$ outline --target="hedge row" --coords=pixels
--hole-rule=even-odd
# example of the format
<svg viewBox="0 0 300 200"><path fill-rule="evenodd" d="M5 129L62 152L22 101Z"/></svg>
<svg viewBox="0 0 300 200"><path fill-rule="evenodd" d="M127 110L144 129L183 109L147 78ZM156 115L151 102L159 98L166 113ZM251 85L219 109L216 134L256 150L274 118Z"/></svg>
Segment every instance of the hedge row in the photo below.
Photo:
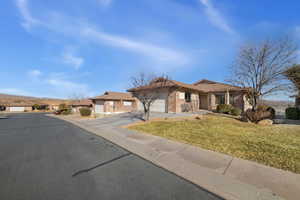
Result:
<svg viewBox="0 0 300 200"><path fill-rule="evenodd" d="M231 106L233 105L227 104L219 104L217 107L217 111L218 113L229 114L237 116L239 116L241 113L242 112L241 109Z"/></svg>
<svg viewBox="0 0 300 200"><path fill-rule="evenodd" d="M300 119L300 109L296 107L290 107L288 108L287 108L285 112L286 116L287 119L298 120Z"/></svg>

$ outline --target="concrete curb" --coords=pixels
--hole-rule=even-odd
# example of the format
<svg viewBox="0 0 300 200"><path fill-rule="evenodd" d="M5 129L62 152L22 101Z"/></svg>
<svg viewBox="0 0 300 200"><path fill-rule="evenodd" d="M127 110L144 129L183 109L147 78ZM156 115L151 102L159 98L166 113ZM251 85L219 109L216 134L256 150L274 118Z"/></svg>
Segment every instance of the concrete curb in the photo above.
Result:
<svg viewBox="0 0 300 200"><path fill-rule="evenodd" d="M237 161L241 160L226 155L206 150L203 150L201 157L208 166L201 166L197 163L190 161L198 159L183 159L189 156L199 156L197 151L199 148L184 144L167 140L156 136L142 134L116 127L101 127L101 129L88 126L74 120L57 116L51 116L65 120L79 127L104 138L153 163L205 189L219 196L229 200L282 200L283 198L273 193L271 190L264 187L259 187L255 184L249 184L237 179L232 172L230 166L234 164L236 159ZM238 165L233 165L239 169ZM230 174L225 176L225 173L229 173ZM145 144L151 144L151 148L150 146ZM213 171L212 167L216 167ZM245 164L248 166L249 162Z"/></svg>

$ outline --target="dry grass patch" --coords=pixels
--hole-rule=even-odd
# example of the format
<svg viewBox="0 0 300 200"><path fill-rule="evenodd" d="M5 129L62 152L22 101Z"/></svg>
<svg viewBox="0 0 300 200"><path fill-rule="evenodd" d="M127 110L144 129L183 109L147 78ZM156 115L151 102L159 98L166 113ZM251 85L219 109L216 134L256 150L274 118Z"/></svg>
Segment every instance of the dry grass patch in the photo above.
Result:
<svg viewBox="0 0 300 200"><path fill-rule="evenodd" d="M206 115L202 120L192 120L170 121L166 120L162 121L155 121L128 127L130 129L139 131L194 145L202 148L220 152L244 159L251 160L267 165L278 168L291 171L296 173L300 173L300 126L291 126L281 125L263 126L255 124L242 122L235 119L222 116L210 115Z"/></svg>

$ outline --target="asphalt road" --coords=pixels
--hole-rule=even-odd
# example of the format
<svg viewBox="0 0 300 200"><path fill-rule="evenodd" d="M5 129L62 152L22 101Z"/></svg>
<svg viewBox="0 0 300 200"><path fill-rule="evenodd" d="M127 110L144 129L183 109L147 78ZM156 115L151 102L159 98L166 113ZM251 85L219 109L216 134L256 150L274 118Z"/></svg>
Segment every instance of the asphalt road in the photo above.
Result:
<svg viewBox="0 0 300 200"><path fill-rule="evenodd" d="M169 200L190 200L194 199L201 200L215 200L220 198L189 182L136 156L125 150L103 139L64 121L46 116L42 114L11 114L8 119L0 119L0 200L103 200L145 200L156 199Z"/></svg>

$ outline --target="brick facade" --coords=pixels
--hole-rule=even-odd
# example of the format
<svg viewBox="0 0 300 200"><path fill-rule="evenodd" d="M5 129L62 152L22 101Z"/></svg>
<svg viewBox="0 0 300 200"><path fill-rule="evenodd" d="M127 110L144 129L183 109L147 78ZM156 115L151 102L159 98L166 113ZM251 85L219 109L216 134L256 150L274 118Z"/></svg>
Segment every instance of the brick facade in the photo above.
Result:
<svg viewBox="0 0 300 200"><path fill-rule="evenodd" d="M199 94L196 92L192 92L188 90L186 90L180 89L182 90L174 89L170 89L169 92L167 101L167 111L171 113L178 113L183 112L198 111L199 109ZM186 102L185 97L185 93L187 92L191 94L191 100L190 102Z"/></svg>
<svg viewBox="0 0 300 200"><path fill-rule="evenodd" d="M168 90L164 90L164 92L168 93L166 101L167 107L167 112L172 113L189 112L193 112L198 111L201 109L210 110L214 110L216 109L218 104L216 102L216 95L224 95L225 101L225 103L229 104L232 103L234 107L240 108L243 112L244 111L251 107L251 106L248 102L243 93L239 92L233 92L205 93L200 93L188 90L171 88ZM186 91L187 92L191 94L191 100L190 102L186 102L185 95Z"/></svg>
<svg viewBox="0 0 300 200"><path fill-rule="evenodd" d="M176 113L176 103L177 95L177 91L173 89L171 89L169 90L168 101L167 106L169 114L170 113Z"/></svg>
<svg viewBox="0 0 300 200"><path fill-rule="evenodd" d="M116 113L129 112L136 111L137 109L137 105L136 101L132 101L118 100L104 100L103 99L104 103L103 109L104 113Z"/></svg>

